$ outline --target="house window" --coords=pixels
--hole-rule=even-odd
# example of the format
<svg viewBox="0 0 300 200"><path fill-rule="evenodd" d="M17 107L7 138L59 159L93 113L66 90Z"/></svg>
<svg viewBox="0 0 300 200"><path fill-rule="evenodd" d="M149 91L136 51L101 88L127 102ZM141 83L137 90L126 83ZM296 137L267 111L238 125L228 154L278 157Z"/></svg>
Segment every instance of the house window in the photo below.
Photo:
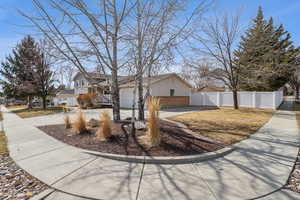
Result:
<svg viewBox="0 0 300 200"><path fill-rule="evenodd" d="M106 95L110 94L110 91L108 90L104 90L103 94L104 93Z"/></svg>
<svg viewBox="0 0 300 200"><path fill-rule="evenodd" d="M82 86L84 86L84 80L82 80L81 83Z"/></svg>
<svg viewBox="0 0 300 200"><path fill-rule="evenodd" d="M175 94L175 89L170 89L170 96L174 96Z"/></svg>

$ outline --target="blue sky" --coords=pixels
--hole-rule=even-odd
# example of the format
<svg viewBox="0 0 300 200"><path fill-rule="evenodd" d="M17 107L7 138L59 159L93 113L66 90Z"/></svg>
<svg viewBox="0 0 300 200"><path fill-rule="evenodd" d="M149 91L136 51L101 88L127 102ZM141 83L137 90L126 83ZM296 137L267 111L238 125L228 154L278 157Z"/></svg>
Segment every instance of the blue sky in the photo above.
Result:
<svg viewBox="0 0 300 200"><path fill-rule="evenodd" d="M283 24L286 30L290 32L295 45L300 46L300 1L298 0L215 0L215 4L216 4L209 14L212 13L219 13L220 11L233 12L240 8L243 10L241 20L242 27L245 28L250 24L252 18L256 15L258 6L262 5L265 17L273 16L275 24ZM15 45L24 35L32 33L31 28L22 26L27 24L27 21L20 16L14 9L18 8L28 12L32 12L32 7L31 0L0 0L0 61L2 61Z"/></svg>

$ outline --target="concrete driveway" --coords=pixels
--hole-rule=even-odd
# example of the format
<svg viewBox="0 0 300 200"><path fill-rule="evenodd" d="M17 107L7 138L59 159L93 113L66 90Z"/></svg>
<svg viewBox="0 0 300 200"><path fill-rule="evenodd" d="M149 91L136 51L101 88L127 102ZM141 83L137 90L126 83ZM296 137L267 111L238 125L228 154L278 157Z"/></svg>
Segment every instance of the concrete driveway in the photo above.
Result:
<svg viewBox="0 0 300 200"><path fill-rule="evenodd" d="M56 124L63 124L63 121L64 113L56 113L58 114L54 114L36 117L28 118L24 119L24 120L28 125L37 126ZM203 110L212 109L216 109L216 107L205 107L191 106L189 107L163 108L160 112L160 116L161 118L165 118L182 114L192 112ZM110 112L110 113L112 117L112 109L110 108L104 108L102 109L91 109L83 110L86 116L86 119L89 120L92 118L97 119L99 119L100 112L104 111L106 110ZM120 110L121 114L121 119L124 119L132 116L132 111L129 109L122 109ZM74 109L74 110L69 113L71 120L76 116L77 108ZM145 111L146 116L147 118L148 112L149 111ZM137 110L136 112L136 117L137 115Z"/></svg>

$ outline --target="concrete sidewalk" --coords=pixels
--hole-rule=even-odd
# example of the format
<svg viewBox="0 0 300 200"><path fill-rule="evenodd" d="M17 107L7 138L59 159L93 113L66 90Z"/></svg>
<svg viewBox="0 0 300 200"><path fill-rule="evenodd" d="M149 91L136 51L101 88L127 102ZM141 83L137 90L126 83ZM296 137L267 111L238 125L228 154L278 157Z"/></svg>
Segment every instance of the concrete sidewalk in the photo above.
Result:
<svg viewBox="0 0 300 200"><path fill-rule="evenodd" d="M193 199L197 200L204 199L208 200L263 199L278 199L282 200L295 199L300 199L300 195L289 191L282 190L294 165L299 146L299 134L294 112L288 111L278 111L265 126L250 138L235 145L237 150L221 158L198 163L179 165L161 165L129 163L102 158L87 154L82 150L62 143L45 134L31 124L27 124L24 120L2 108L4 112L4 124L11 156L20 167L58 191L51 193L45 200L64 199L76 200L87 199L106 199L117 200L140 199L144 200L161 199ZM286 102L287 108L292 102ZM37 124L43 124L42 120Z"/></svg>

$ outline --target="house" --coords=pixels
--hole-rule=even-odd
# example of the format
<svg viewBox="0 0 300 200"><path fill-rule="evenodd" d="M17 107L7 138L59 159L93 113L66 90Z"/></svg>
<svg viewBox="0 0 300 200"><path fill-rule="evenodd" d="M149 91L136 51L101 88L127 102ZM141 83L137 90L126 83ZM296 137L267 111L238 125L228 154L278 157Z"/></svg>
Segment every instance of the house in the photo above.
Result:
<svg viewBox="0 0 300 200"><path fill-rule="evenodd" d="M226 90L225 86L209 85L207 85L201 88L197 88L192 91L194 92L225 92Z"/></svg>
<svg viewBox="0 0 300 200"><path fill-rule="evenodd" d="M150 95L152 96L160 98L161 104L163 106L188 106L190 102L190 98L191 90L192 86L176 74L174 73L167 74L163 74L155 76L148 78L144 78L144 93L146 93L146 88L149 83ZM79 73L73 78L75 89L75 95L90 93L96 93L96 102L102 104L111 104L110 86L111 80L111 76L107 75L92 73L89 74L89 80L84 76ZM133 103L134 96L133 93L135 84L131 76L119 76L120 100L120 107L125 108L131 108ZM137 96L136 101L137 103Z"/></svg>
<svg viewBox="0 0 300 200"><path fill-rule="evenodd" d="M74 89L63 89L65 90L60 90L53 99L54 105L57 105L66 104L70 106L74 106L77 105L76 96L74 93Z"/></svg>

